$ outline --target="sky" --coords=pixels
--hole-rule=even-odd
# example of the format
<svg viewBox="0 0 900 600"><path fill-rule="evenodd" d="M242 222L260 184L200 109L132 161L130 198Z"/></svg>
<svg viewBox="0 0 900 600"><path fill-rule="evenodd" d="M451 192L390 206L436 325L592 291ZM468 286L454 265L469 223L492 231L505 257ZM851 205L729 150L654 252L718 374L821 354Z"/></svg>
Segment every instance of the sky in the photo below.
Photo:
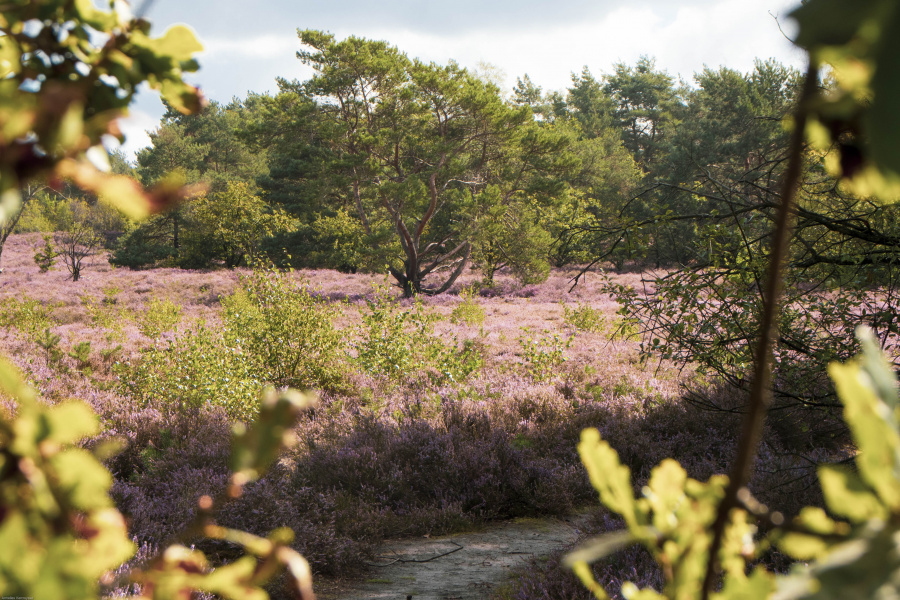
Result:
<svg viewBox="0 0 900 600"><path fill-rule="evenodd" d="M205 48L198 58L202 69L186 79L199 86L210 99L225 103L253 92L277 92L276 78L305 80L312 72L295 57L300 45L296 29L321 29L343 38L351 35L388 41L411 57L444 64L453 59L467 68L484 70L485 64L501 75L508 91L524 73L546 91L562 91L571 85L571 75L587 66L596 78L612 71L616 63L634 64L643 54L656 60L657 67L690 83L695 72L725 66L742 71L752 70L754 60L771 58L801 68L805 57L787 41L796 29L787 15L800 0L632 0L626 3L607 0L401 0L253 0L135 0L135 10L145 9L155 37L177 22L191 26ZM127 138L123 148L128 156L150 143L147 131L156 129L164 109L156 92L144 89L139 95L123 128Z"/></svg>

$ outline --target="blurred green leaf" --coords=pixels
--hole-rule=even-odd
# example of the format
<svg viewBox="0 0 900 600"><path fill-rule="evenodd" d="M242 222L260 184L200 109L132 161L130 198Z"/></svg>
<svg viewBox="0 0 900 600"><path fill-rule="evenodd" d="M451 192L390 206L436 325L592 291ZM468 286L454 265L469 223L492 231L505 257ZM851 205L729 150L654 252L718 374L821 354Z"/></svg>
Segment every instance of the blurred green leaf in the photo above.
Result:
<svg viewBox="0 0 900 600"><path fill-rule="evenodd" d="M311 406L315 400L313 396L294 390L288 390L278 393L269 388L263 394L263 398L258 417L249 429L243 424L236 425L234 429L234 438L230 466L233 472L244 475L248 480L255 480L266 470L277 457L279 452L293 441L291 430L301 412Z"/></svg>
<svg viewBox="0 0 900 600"><path fill-rule="evenodd" d="M676 460L666 459L652 470L650 479L647 486L644 490L644 496L648 501L653 514L652 521L655 528L661 531L668 531L677 526L678 522L675 513L685 501L685 485L687 481L687 473Z"/></svg>
<svg viewBox="0 0 900 600"><path fill-rule="evenodd" d="M51 459L51 463L56 472L59 488L66 494L68 502L76 509L87 510L112 506L112 502L106 493L112 484L112 475L90 453L82 449L70 448L60 453Z"/></svg>
<svg viewBox="0 0 900 600"><path fill-rule="evenodd" d="M884 0L855 0L851 3L844 0L810 0L788 15L798 21L799 30L795 43L805 48L810 48L820 45L840 45L848 43L857 33L862 23L872 15L874 11Z"/></svg>
<svg viewBox="0 0 900 600"><path fill-rule="evenodd" d="M202 51L203 47L197 40L193 32L187 26L181 25L176 25L169 28L162 37L153 39L146 43L146 46L158 54L169 56L178 61L185 61L190 60L193 54Z"/></svg>
<svg viewBox="0 0 900 600"><path fill-rule="evenodd" d="M874 99L865 115L867 140L874 160L879 166L900 174L900 119L897 119L896 111L900 103L900 24L900 6L895 2L890 2L891 10L880 24L882 33L874 57L876 67L871 82ZM846 3L856 9L860 2Z"/></svg>
<svg viewBox="0 0 900 600"><path fill-rule="evenodd" d="M78 441L88 436L94 435L99 432L99 426L97 418L89 406L79 401L68 401L52 407L47 414L49 425L49 438L60 444L70 444Z"/></svg>
<svg viewBox="0 0 900 600"><path fill-rule="evenodd" d="M630 530L634 531L639 525L635 509L635 499L632 491L630 469L619 462L618 455L600 435L599 431L591 428L583 430L578 447L578 452L588 472L592 485L599 493L603 504L623 517Z"/></svg>
<svg viewBox="0 0 900 600"><path fill-rule="evenodd" d="M592 538L587 542L581 545L564 557L563 563L567 566L571 568L575 563L582 562L590 563L595 562L630 545L636 541L631 533L626 530L622 530L599 535Z"/></svg>
<svg viewBox="0 0 900 600"><path fill-rule="evenodd" d="M821 486L829 509L833 513L858 523L874 518L883 519L887 517L888 512L886 508L856 474L847 468L836 465L824 465L819 467L818 472Z"/></svg>
<svg viewBox="0 0 900 600"><path fill-rule="evenodd" d="M900 436L895 428L890 424L893 419L893 411L879 397L872 380L861 367L858 359L842 365L837 363L829 365L829 373L835 384L839 396L845 405L844 416L859 450L856 461L860 476L867 486L877 493L882 502L892 509L900 509L900 482L897 478L900 449Z"/></svg>

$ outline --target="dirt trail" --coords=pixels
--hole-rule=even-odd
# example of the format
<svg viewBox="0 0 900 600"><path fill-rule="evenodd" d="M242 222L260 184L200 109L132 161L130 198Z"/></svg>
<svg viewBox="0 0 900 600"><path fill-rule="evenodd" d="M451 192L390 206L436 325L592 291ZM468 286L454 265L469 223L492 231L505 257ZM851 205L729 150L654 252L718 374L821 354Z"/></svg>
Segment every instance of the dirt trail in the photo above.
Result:
<svg viewBox="0 0 900 600"><path fill-rule="evenodd" d="M512 571L534 557L545 556L576 541L580 534L583 517L573 517L565 520L522 519L496 526L484 531L429 538L407 539L386 542L367 580L339 589L322 590L320 596L326 600L408 600L482 600L489 597L492 591L507 580Z"/></svg>

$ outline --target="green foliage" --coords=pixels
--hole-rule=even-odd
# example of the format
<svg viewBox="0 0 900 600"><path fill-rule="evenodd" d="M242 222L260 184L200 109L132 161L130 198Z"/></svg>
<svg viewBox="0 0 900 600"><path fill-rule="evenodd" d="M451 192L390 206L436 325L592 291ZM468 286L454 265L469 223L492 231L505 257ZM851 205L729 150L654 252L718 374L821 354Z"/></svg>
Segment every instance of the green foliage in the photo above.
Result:
<svg viewBox="0 0 900 600"><path fill-rule="evenodd" d="M66 230L54 233L54 240L58 253L72 277L72 281L79 281L84 265L84 260L93 255L103 242L103 238L97 228L97 224L93 217L91 208L84 202L73 203L73 221Z"/></svg>
<svg viewBox="0 0 900 600"><path fill-rule="evenodd" d="M129 228L117 242L108 259L112 265L136 269L154 266L172 266L177 255L176 247L178 224L181 219L179 211L173 211L164 215L155 215L144 221Z"/></svg>
<svg viewBox="0 0 900 600"><path fill-rule="evenodd" d="M73 345L71 349L67 354L76 361L78 368L90 376L91 368L91 360L90 356L91 352L91 341L84 341Z"/></svg>
<svg viewBox="0 0 900 600"><path fill-rule="evenodd" d="M57 324L53 316L54 304L31 298L27 295L19 299L8 297L0 300L0 326L7 328L16 328L26 336L30 338L36 337L43 331Z"/></svg>
<svg viewBox="0 0 900 600"><path fill-rule="evenodd" d="M241 287L232 295L222 299L222 324L214 328L201 323L179 331L177 336L164 345L155 345L146 351L140 360L124 368L123 389L139 402L170 412L210 405L223 407L231 418L247 422L253 419L258 411L258 390L264 385L288 386L331 389L343 381L342 334L333 327L334 309L311 295L305 287L298 287L289 274L257 270L242 280ZM137 319L144 334L168 330L177 321L179 309L169 301L158 301L154 308Z"/></svg>
<svg viewBox="0 0 900 600"><path fill-rule="evenodd" d="M180 335L163 346L153 346L146 351L139 361L126 367L121 377L122 390L140 404L154 407L166 413L177 412L187 408L195 409L208 405L221 406L232 419L250 421L258 413L258 393L265 383L252 370L248 360L237 347L228 344L222 332L198 322L192 329L181 330Z"/></svg>
<svg viewBox="0 0 900 600"><path fill-rule="evenodd" d="M52 332L49 328L45 328L41 335L35 337L34 342L45 351L49 363L54 364L58 364L62 358L63 354L59 347L59 343L61 340L61 336Z"/></svg>
<svg viewBox="0 0 900 600"><path fill-rule="evenodd" d="M52 269L55 259L59 254L52 243L52 237L48 233L43 235L44 244L43 248L35 252L34 257L34 261L39 268L41 273L45 273Z"/></svg>
<svg viewBox="0 0 900 600"><path fill-rule="evenodd" d="M564 323L575 330L593 333L602 333L606 330L608 325L606 317L598 310L589 305L578 302L576 308L570 308L563 300L562 304L564 313Z"/></svg>
<svg viewBox="0 0 900 600"><path fill-rule="evenodd" d="M897 61L896 33L900 27L900 11L894 0L874 0L863 3L858 10L850 11L840 3L827 0L806 3L791 14L800 26L796 43L809 51L811 59L817 64L828 63L835 82L828 94L820 95L807 128L812 142L825 150L837 146L827 163L832 173L844 177L844 185L861 196L873 195L892 200L900 199L900 151L896 142L898 130L892 115L900 94L900 65Z"/></svg>
<svg viewBox="0 0 900 600"><path fill-rule="evenodd" d="M334 326L335 309L311 294L305 284L298 285L288 273L257 270L242 280L240 288L232 295L222 299L223 313L223 332L225 343L243 356L249 370L260 380L278 386L290 386L300 388L332 388L342 381L344 368L343 347L344 337Z"/></svg>
<svg viewBox="0 0 900 600"><path fill-rule="evenodd" d="M5 6L0 24L3 42L0 46L0 79L2 83L4 139L28 139L5 159L0 189L5 201L17 204L19 189L40 176L70 178L80 187L137 215L146 214L145 200L149 198L128 176L102 173L85 157L89 154L96 163L109 163L100 137L112 133L121 135L113 122L125 111L140 83L147 82L177 108L186 112L200 107L198 90L182 81L182 73L198 69L191 55L203 49L185 26L173 26L160 38L150 38L147 21L132 16L126 4L117 5L113 11L98 10L91 3L46 0ZM26 22L38 29L23 33ZM116 85L96 85L107 78ZM101 38L106 40L101 46L96 43Z"/></svg>
<svg viewBox="0 0 900 600"><path fill-rule="evenodd" d="M529 328L523 327L523 331L526 335L518 340L522 350L523 364L526 373L536 381L546 381L552 378L558 373L558 369L566 360L565 351L571 346L574 336L564 340L557 334L548 337L549 331L544 331L542 335L534 336Z"/></svg>
<svg viewBox="0 0 900 600"><path fill-rule="evenodd" d="M296 225L281 209L272 209L259 198L248 183L230 180L221 183L220 189L194 199L185 207L162 215L158 215L130 229L118 242L110 257L111 264L133 268L176 265L187 268L205 268L221 263L230 268L242 265L254 265L265 258L266 242L272 238L292 232Z"/></svg>
<svg viewBox="0 0 900 600"><path fill-rule="evenodd" d="M115 568L134 554L134 545L128 538L124 519L116 510L108 494L113 478L92 453L73 446L78 441L99 432L97 420L87 405L72 401L50 407L40 402L6 361L0 363L0 387L17 401L16 421L0 418L0 498L4 516L0 524L0 593L5 597L88 598L97 597L99 580L104 573Z"/></svg>
<svg viewBox="0 0 900 600"><path fill-rule="evenodd" d="M494 274L503 267L508 267L522 284L540 283L546 280L550 268L549 259L552 240L550 234L540 222L541 209L533 199L516 197L512 198L503 194L499 186L493 185L474 195L462 206L468 224L467 238L472 247L472 258L483 274L483 283L488 286L493 285Z"/></svg>
<svg viewBox="0 0 900 600"><path fill-rule="evenodd" d="M81 303L93 326L104 330L107 341L111 343L116 340L121 340L124 336L124 327L130 318L128 311L110 300L115 298L105 294L109 290L104 290L104 297L99 300L86 294L80 297Z"/></svg>
<svg viewBox="0 0 900 600"><path fill-rule="evenodd" d="M409 309L403 309L389 299L387 291L384 287L376 287L374 299L367 301L369 311L361 316L363 322L356 348L356 362L369 374L384 376L397 383L412 383L427 375L435 384L444 381L462 381L483 366L483 358L481 350L475 342L468 340L463 342L461 346L455 337L446 342L433 334L433 316L426 314L421 302L417 300Z"/></svg>
<svg viewBox="0 0 900 600"><path fill-rule="evenodd" d="M834 363L828 368L844 407L844 416L858 448L855 470L833 465L820 466L819 476L829 514L819 508L807 507L788 525L781 516L755 501L746 489L739 494L740 506L731 512L718 559L724 572L724 586L712 598L766 598L776 592L779 598L870 598L897 591L896 579L900 566L895 557L900 509L900 408L897 395L897 379L870 332L861 331L863 355L845 364ZM631 543L643 543L661 563L668 580L662 596L652 590L637 590L633 584L625 583L621 592L629 598L699 598L707 565L712 523L727 484L726 476L716 475L704 484L689 478L677 462L667 459L654 469L640 499L633 496L629 469L619 463L616 452L593 430L585 430L578 450L603 504L623 518L628 530L600 537L568 556L567 561L599 600L609 596L593 578L587 565ZM800 562L788 574L774 575L759 565L750 570L748 566L773 544ZM773 524L763 540L756 535L756 519Z"/></svg>
<svg viewBox="0 0 900 600"><path fill-rule="evenodd" d="M179 252L179 265L193 268L209 266L213 261L223 261L228 268L244 264L254 265L262 258L261 245L265 239L287 231L291 228L290 220L283 211L270 209L252 190L248 184L241 182L228 182L223 190L198 198L190 204L185 216L185 225L183 233L183 247Z"/></svg>
<svg viewBox="0 0 900 600"><path fill-rule="evenodd" d="M459 294L463 301L459 304L455 306L451 312L450 319L452 323L456 324L460 323L471 326L482 326L485 320L485 309L477 302L477 296L472 288L464 288Z"/></svg>
<svg viewBox="0 0 900 600"><path fill-rule="evenodd" d="M100 579L133 555L136 547L128 538L125 521L108 495L113 478L94 454L74 446L79 440L99 433L98 421L88 406L74 401L50 407L38 401L33 391L23 383L18 373L5 361L0 364L0 388L18 403L15 421L0 417L0 500L4 509L0 529L0 592L6 597L97 598ZM144 597L163 598L183 597L191 590L207 591L227 598L268 597L261 588L280 571L286 571L288 586L298 598L312 599L310 570L306 561L289 547L294 537L290 530L278 529L265 538L217 526L211 517L217 501L203 496L198 503L198 516L185 535L227 541L241 547L248 555L213 570L203 553L177 545L168 546L147 570L132 573L132 579L143 586ZM258 420L250 427L236 426L233 441L232 478L219 503L240 494L242 486L260 477L286 445L293 443L292 429L301 411L313 401L297 392L274 393L270 390L263 397ZM96 455L108 455L111 447L99 445Z"/></svg>
<svg viewBox="0 0 900 600"><path fill-rule="evenodd" d="M329 268L333 268L342 272L374 272L384 268L385 263L389 262L398 249L391 244L389 239L377 239L373 234L367 234L362 224L345 209L339 208L334 215L330 216L318 214L311 225L312 235L320 248L320 265Z"/></svg>
<svg viewBox="0 0 900 600"><path fill-rule="evenodd" d="M70 200L57 195L44 192L39 192L29 199L24 207L14 230L15 233L25 233L34 232L51 233L67 229L71 225L73 218Z"/></svg>
<svg viewBox="0 0 900 600"><path fill-rule="evenodd" d="M356 361L368 373L385 376L394 381L404 381L420 377L422 368L426 362L427 348L432 326L430 317L425 313L421 302L416 301L410 309L404 311L388 297L388 290L384 287L376 287L373 300L366 299L368 311L362 315L361 337L356 346Z"/></svg>
<svg viewBox="0 0 900 600"><path fill-rule="evenodd" d="M15 210L20 189L39 176L70 177L82 188L119 204L134 216L147 212L146 200L158 206L182 195L181 189L147 194L126 176L104 175L89 162L109 162L99 140L103 134L119 132L114 120L122 116L141 82L159 90L172 106L186 112L200 107L201 99L195 88L183 82L181 73L198 68L191 55L202 49L186 26L171 27L162 38L149 38L149 22L132 16L127 2L110 3L113 11L102 11L88 1L46 0L6 5L0 13L0 92L4 140L19 140L0 156L0 194L4 216ZM99 580L134 554L123 519L108 496L112 476L91 453L74 445L84 438L99 433L96 417L87 406L72 401L52 407L40 402L9 363L0 360L0 393L16 402L15 415L0 415L0 595L6 597L97 598ZM195 588L230 598L265 598L262 586L283 571L292 596L307 600L313 597L308 563L289 547L293 533L277 529L267 539L217 526L212 517L217 502L207 496L198 501L197 519L184 537L206 537L238 545L248 555L218 569L210 569L203 553L175 545L164 550L148 571L134 577L147 596L172 598L191 596ZM223 501L241 494L243 485L260 474L288 441L285 433L295 425L299 413L311 401L296 392L265 395L259 420L252 429L236 432L234 447L240 457ZM3 304L3 320L23 307Z"/></svg>
<svg viewBox="0 0 900 600"><path fill-rule="evenodd" d="M144 309L134 315L136 325L141 334L151 339L157 339L164 333L173 330L181 320L181 307L167 298L153 298L142 308Z"/></svg>

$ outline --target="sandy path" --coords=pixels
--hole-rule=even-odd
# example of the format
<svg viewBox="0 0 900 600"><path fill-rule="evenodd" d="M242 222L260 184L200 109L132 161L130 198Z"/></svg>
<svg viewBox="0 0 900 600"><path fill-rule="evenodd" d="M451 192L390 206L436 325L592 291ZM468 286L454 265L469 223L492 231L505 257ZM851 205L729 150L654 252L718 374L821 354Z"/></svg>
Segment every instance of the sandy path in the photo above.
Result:
<svg viewBox="0 0 900 600"><path fill-rule="evenodd" d="M545 556L578 540L582 518L574 517L566 520L554 520L522 519L502 524L484 531L436 537L388 541L384 546L367 580L341 589L322 590L321 597L327 600L479 600L489 597L493 589L507 580L513 569L522 565L534 557Z"/></svg>

